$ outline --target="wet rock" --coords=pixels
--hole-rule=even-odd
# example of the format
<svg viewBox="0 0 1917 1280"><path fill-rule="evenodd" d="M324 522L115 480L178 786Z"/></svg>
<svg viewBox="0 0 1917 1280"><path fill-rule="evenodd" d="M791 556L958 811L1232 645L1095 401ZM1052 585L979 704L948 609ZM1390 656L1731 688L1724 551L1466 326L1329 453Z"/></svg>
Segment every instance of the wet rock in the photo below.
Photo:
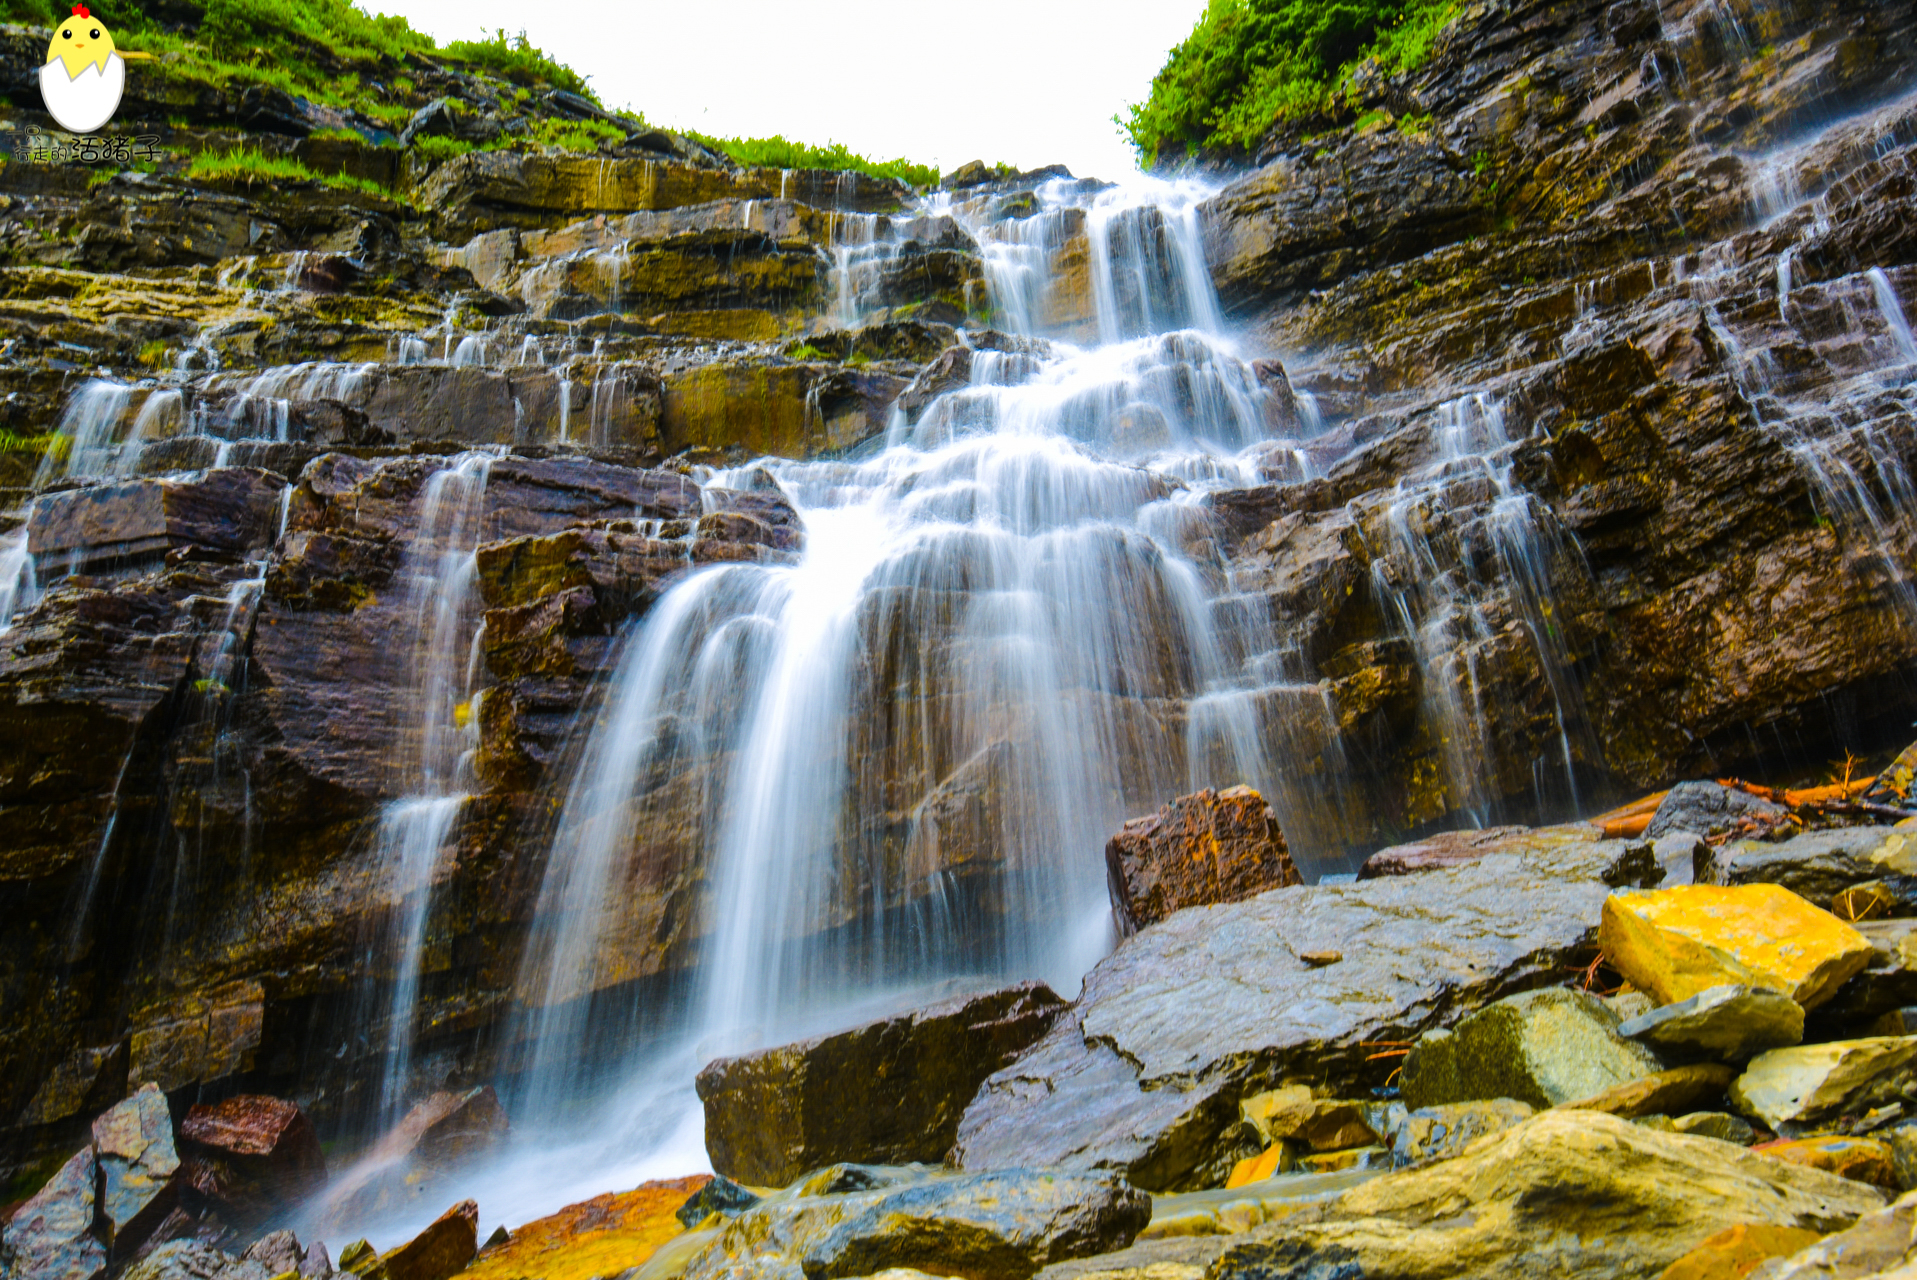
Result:
<svg viewBox="0 0 1917 1280"><path fill-rule="evenodd" d="M1876 1037L1771 1050L1754 1058L1732 1087L1729 1100L1737 1111L1782 1132L1780 1126L1805 1124L1840 1114L1859 1114L1896 1096L1908 1084L1909 1066L1917 1057L1917 1038Z"/></svg>
<svg viewBox="0 0 1917 1280"><path fill-rule="evenodd" d="M510 1122L491 1085L461 1093L437 1092L414 1106L393 1130L380 1139L350 1175L336 1179L328 1186L316 1217L330 1228L346 1226L413 1205L476 1157L494 1148L510 1131ZM339 1265L352 1270L343 1252Z"/></svg>
<svg viewBox="0 0 1917 1280"><path fill-rule="evenodd" d="M1296 1085L1244 1099L1240 1105L1241 1116L1254 1126L1263 1142L1296 1141L1317 1152L1375 1143L1378 1135L1368 1124L1360 1103L1315 1097L1308 1086Z"/></svg>
<svg viewBox="0 0 1917 1280"><path fill-rule="evenodd" d="M1841 1228L1883 1204L1877 1190L1816 1170L1796 1167L1714 1141L1660 1132L1599 1113L1552 1110L1475 1145L1466 1154L1423 1170L1387 1175L1346 1193L1328 1221L1295 1225L1282 1221L1259 1228L1222 1255L1209 1274L1216 1280L1238 1277L1349 1275L1492 1280L1519 1274L1602 1280L1621 1275L1654 1275L1721 1230L1739 1224L1791 1227L1820 1232Z"/></svg>
<svg viewBox="0 0 1917 1280"><path fill-rule="evenodd" d="M1030 1052L984 1083L961 1123L956 1152L961 1167L1090 1166L1125 1170L1135 1186L1175 1190L1208 1164L1221 1132L1238 1121L1238 1100L1288 1079L1310 1079L1347 1096L1383 1082L1395 1064L1371 1061L1374 1041L1405 1041L1520 989L1560 978L1596 922L1607 888L1596 876L1621 846L1586 836L1576 839L1547 836L1532 848L1425 875L1271 891L1242 903L1175 915L1126 941L1088 976L1080 1000ZM1346 960L1324 969L1305 964L1300 952L1338 949Z"/></svg>
<svg viewBox="0 0 1917 1280"><path fill-rule="evenodd" d="M92 1232L95 1218L97 1166L93 1149L88 1147L75 1154L33 1197L15 1209L0 1235L0 1262L10 1275L61 1280L96 1280L106 1274L107 1252Z"/></svg>
<svg viewBox="0 0 1917 1280"><path fill-rule="evenodd" d="M411 1241L381 1256L379 1269L382 1280L445 1280L465 1270L477 1254L478 1209L474 1201L468 1200L455 1204Z"/></svg>
<svg viewBox="0 0 1917 1280"><path fill-rule="evenodd" d="M735 1213L751 1207L759 1202L759 1196L725 1177L715 1176L703 1185L674 1213L684 1227L691 1229L713 1213Z"/></svg>
<svg viewBox="0 0 1917 1280"><path fill-rule="evenodd" d="M1302 883L1273 812L1257 792L1244 785L1217 792L1207 789L1171 802L1152 815L1130 820L1106 845L1107 876L1115 917L1123 933L1131 934L1185 907L1237 902L1267 890Z"/></svg>
<svg viewBox="0 0 1917 1280"><path fill-rule="evenodd" d="M1140 1240L1128 1248L1088 1258L1053 1264L1039 1272L1035 1280L1202 1280L1208 1267L1230 1242L1226 1236L1208 1234L1199 1236L1175 1236Z"/></svg>
<svg viewBox="0 0 1917 1280"><path fill-rule="evenodd" d="M912 1179L898 1185L768 1202L739 1216L685 1273L688 1280L754 1273L747 1267L798 1265L805 1275L834 1280L904 1267L983 1280L1024 1280L1048 1264L1126 1247L1151 1219L1151 1200L1111 1175L1010 1171L998 1173Z"/></svg>
<svg viewBox="0 0 1917 1280"><path fill-rule="evenodd" d="M1535 1114L1533 1106L1508 1097L1486 1100L1424 1107L1397 1116L1386 1137L1396 1167L1416 1167L1457 1156L1476 1139L1511 1128Z"/></svg>
<svg viewBox="0 0 1917 1280"><path fill-rule="evenodd" d="M1666 1269L1658 1280L1729 1280L1749 1274L1767 1259L1787 1257L1820 1239L1819 1233L1804 1228L1739 1224L1711 1236Z"/></svg>
<svg viewBox="0 0 1917 1280"><path fill-rule="evenodd" d="M315 1130L296 1103L259 1095L238 1095L216 1104L192 1106L180 1126L180 1137L187 1156L187 1182L229 1221L242 1224L257 1221L280 1209L290 1207L310 1196L326 1178L326 1165Z"/></svg>
<svg viewBox="0 0 1917 1280"><path fill-rule="evenodd" d="M236 555L268 544L274 536L284 482L270 473L243 468L228 468L185 480L138 480L92 486L44 496L36 502L29 518L29 543L34 555L46 563L70 563L77 568L95 563L156 558L173 549L195 546Z"/></svg>
<svg viewBox="0 0 1917 1280"><path fill-rule="evenodd" d="M312 1280L325 1280L334 1273L324 1245L317 1241L311 1246L303 1250L293 1231L282 1229L265 1235L246 1248L241 1258L242 1262L256 1263L265 1269L269 1277L282 1277L292 1272Z"/></svg>
<svg viewBox="0 0 1917 1280"><path fill-rule="evenodd" d="M1440 1104L1511 1098L1540 1109L1578 1101L1656 1073L1663 1066L1653 1053L1617 1035L1617 1017L1596 997L1562 988L1551 988L1504 999L1461 1021L1454 1029L1425 1035L1404 1061L1402 1089L1406 1105L1416 1109Z"/></svg>
<svg viewBox="0 0 1917 1280"><path fill-rule="evenodd" d="M646 1264L658 1249L684 1230L677 1211L687 1197L712 1184L703 1174L694 1177L646 1183L628 1192L602 1194L517 1228L502 1245L488 1241L485 1250L464 1274L474 1280L517 1280L528 1275L547 1280L584 1280L621 1274Z"/></svg>
<svg viewBox="0 0 1917 1280"><path fill-rule="evenodd" d="M1913 1219L1917 1217L1917 1195L1907 1194L1888 1206L1865 1215L1845 1230L1828 1234L1778 1262L1764 1264L1754 1273L1764 1280L1858 1280L1893 1273L1917 1257Z"/></svg>
<svg viewBox="0 0 1917 1280"><path fill-rule="evenodd" d="M751 1185L782 1187L807 1169L843 1161L897 1163L942 1161L953 1144L961 1115L982 1081L1014 1060L1053 1024L1064 1004L1045 986L1031 982L986 995L959 998L846 1032L710 1064L698 1075L697 1088L705 1107L707 1150L718 1173Z"/></svg>
<svg viewBox="0 0 1917 1280"><path fill-rule="evenodd" d="M1735 842L1716 849L1710 859L1709 882L1728 885L1777 884L1828 910L1843 892L1868 883L1880 883L1903 904L1917 903L1917 833L1878 828L1858 827L1805 833L1780 843Z"/></svg>
<svg viewBox="0 0 1917 1280"><path fill-rule="evenodd" d="M1833 1135L1827 1135L1767 1144L1753 1149L1772 1158L1823 1170L1852 1180L1892 1189L1897 1186L1891 1151L1885 1144L1871 1139Z"/></svg>
<svg viewBox="0 0 1917 1280"><path fill-rule="evenodd" d="M1675 1117L1672 1129L1676 1132L1712 1138L1741 1145L1748 1145L1754 1140L1755 1132L1750 1124L1741 1118L1725 1112L1696 1112Z"/></svg>
<svg viewBox="0 0 1917 1280"><path fill-rule="evenodd" d="M1740 984L1782 991L1808 1010L1829 999L1844 982L1869 964L1873 949L1857 931L1788 891L1768 884L1725 887L1694 885L1656 891L1620 893L1606 900L1598 939L1609 965L1639 989L1653 994L1662 1004L1680 1001L1716 986Z"/></svg>
<svg viewBox="0 0 1917 1280"><path fill-rule="evenodd" d="M1913 800L1913 787L1917 785L1917 742L1902 750L1876 777L1869 788L1862 794L1861 799L1871 803L1904 808L1910 808Z"/></svg>
<svg viewBox="0 0 1917 1280"><path fill-rule="evenodd" d="M1564 1104L1568 1108L1603 1112L1629 1118L1670 1115L1685 1112L1702 1105L1719 1101L1737 1073L1735 1068L1720 1063L1704 1063L1672 1068L1607 1089L1593 1096Z"/></svg>
<svg viewBox="0 0 1917 1280"><path fill-rule="evenodd" d="M1733 984L1708 988L1687 999L1666 1005L1620 1024L1619 1035L1638 1040L1672 1060L1703 1058L1715 1061L1743 1061L1759 1051L1796 1044L1803 1039L1804 1008L1782 993Z"/></svg>
<svg viewBox="0 0 1917 1280"><path fill-rule="evenodd" d="M1674 786L1656 811L1644 835L1650 841L1685 833L1705 837L1733 834L1740 836L1790 829L1789 809L1742 790L1707 781L1692 781Z"/></svg>
<svg viewBox="0 0 1917 1280"><path fill-rule="evenodd" d="M141 1258L123 1273L122 1280L274 1280L274 1276L259 1261L243 1261L212 1246L193 1240L175 1240L161 1245Z"/></svg>
<svg viewBox="0 0 1917 1280"><path fill-rule="evenodd" d="M1442 832L1408 844L1389 846L1369 856L1356 874L1361 881L1384 876L1408 875L1442 869L1477 860L1487 854L1525 846L1531 829L1522 827L1493 827L1464 831Z"/></svg>
<svg viewBox="0 0 1917 1280"><path fill-rule="evenodd" d="M150 1083L94 1121L93 1141L100 1168L99 1220L106 1242L116 1257L125 1257L148 1237L178 1200L181 1164L175 1144L173 1125L165 1095Z"/></svg>
<svg viewBox="0 0 1917 1280"><path fill-rule="evenodd" d="M174 1089L189 1084L220 1079L252 1067L254 1052L261 1043L264 1014L264 990L258 981L242 981L188 994L133 1015L130 1072L133 1079L155 1081L161 1089Z"/></svg>

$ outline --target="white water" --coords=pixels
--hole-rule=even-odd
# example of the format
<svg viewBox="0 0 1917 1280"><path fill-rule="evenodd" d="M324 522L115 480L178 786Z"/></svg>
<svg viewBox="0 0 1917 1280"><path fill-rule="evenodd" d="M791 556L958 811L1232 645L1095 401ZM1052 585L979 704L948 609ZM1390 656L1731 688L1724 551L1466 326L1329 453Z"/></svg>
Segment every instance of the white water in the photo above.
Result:
<svg viewBox="0 0 1917 1280"><path fill-rule="evenodd" d="M478 697L476 549L482 537L486 485L492 454L467 453L431 475L422 490L419 529L400 571L414 625L414 645L407 656L410 703L404 710L394 761L400 798L385 806L378 832L378 858L386 876L385 897L394 904L396 923L386 944L394 975L386 1014L387 1040L378 1104L380 1118L389 1124L404 1111L411 1082L414 1027L433 886L441 858L467 796L471 754L478 741L476 703Z"/></svg>

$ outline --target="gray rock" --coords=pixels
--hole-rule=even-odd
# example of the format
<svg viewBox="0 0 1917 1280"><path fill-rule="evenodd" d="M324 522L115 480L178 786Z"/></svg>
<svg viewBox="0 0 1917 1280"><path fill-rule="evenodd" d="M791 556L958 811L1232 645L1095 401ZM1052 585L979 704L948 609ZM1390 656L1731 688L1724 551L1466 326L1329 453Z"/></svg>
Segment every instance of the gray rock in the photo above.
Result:
<svg viewBox="0 0 1917 1280"><path fill-rule="evenodd" d="M1779 885L1828 910L1834 897L1844 890L1869 881L1881 881L1904 902L1917 902L1917 840L1909 839L1913 833L1899 833L1883 827L1858 827L1808 832L1778 843L1734 841L1715 849L1701 882L1729 885L1767 883Z"/></svg>
<svg viewBox="0 0 1917 1280"><path fill-rule="evenodd" d="M1749 1123L1740 1117L1725 1112L1697 1112L1673 1118L1672 1125L1675 1132L1707 1137L1747 1146L1755 1140L1755 1131Z"/></svg>
<svg viewBox="0 0 1917 1280"><path fill-rule="evenodd" d="M1872 1024L1903 1008L1917 1005L1917 919L1904 919L1864 920L1852 925L1871 943L1873 954L1866 968L1846 982L1829 1000L1815 1011L1815 1027L1825 1033L1810 1038L1849 1038L1864 1024ZM1873 1034L1910 1034L1896 1025L1881 1030L1873 1028Z"/></svg>
<svg viewBox="0 0 1917 1280"><path fill-rule="evenodd" d="M100 1226L115 1257L125 1257L157 1227L177 1201L180 1163L174 1140L173 1124L165 1095L151 1082L95 1120L92 1133L100 1169Z"/></svg>
<svg viewBox="0 0 1917 1280"><path fill-rule="evenodd" d="M1597 841L1588 829L1539 831L1526 851L1495 853L1453 869L1339 885L1278 889L1250 901L1176 915L1128 940L1088 975L1080 1000L1028 1054L984 1083L960 1125L956 1155L966 1169L1047 1165L1123 1169L1134 1184L1154 1190L1184 1189L1224 1129L1238 1121L1238 1100L1289 1079L1307 1079L1350 1097L1384 1082L1391 1064L1372 1060L1372 1041L1411 1039L1514 991L1559 979L1595 926L1607 888L1598 877L1623 848L1623 841ZM1298 957L1319 949L1341 951L1344 962L1316 969Z"/></svg>
<svg viewBox="0 0 1917 1280"><path fill-rule="evenodd" d="M91 1146L75 1154L32 1198L18 1208L0 1236L0 1274L44 1280L93 1280L106 1274L106 1250L90 1232L95 1218L97 1166Z"/></svg>
<svg viewBox="0 0 1917 1280"><path fill-rule="evenodd" d="M1222 1235L1178 1236L1142 1240L1123 1250L1052 1265L1040 1272L1034 1280L1201 1280L1212 1263L1229 1247L1230 1239Z"/></svg>
<svg viewBox="0 0 1917 1280"><path fill-rule="evenodd" d="M853 1167L830 1168L795 1188L796 1193L773 1197L740 1215L687 1269L686 1280L789 1274L793 1263L811 1280L870 1275L892 1268L911 1268L976 1280L1025 1280L1045 1265L1125 1248L1151 1220L1151 1200L1116 1176L1028 1170L958 1176Z"/></svg>
<svg viewBox="0 0 1917 1280"><path fill-rule="evenodd" d="M1405 1103L1412 1108L1510 1097L1540 1109L1585 1099L1661 1071L1663 1064L1652 1052L1619 1036L1617 1018L1598 997L1564 988L1547 988L1504 999L1459 1023L1454 1031L1427 1034L1405 1060L1402 1090Z"/></svg>
<svg viewBox="0 0 1917 1280"><path fill-rule="evenodd" d="M1650 841L1681 834L1705 837L1732 831L1748 821L1762 827L1780 825L1789 819L1788 809L1739 789L1725 787L1710 781L1691 781L1673 787L1658 808L1644 834Z"/></svg>
<svg viewBox="0 0 1917 1280"><path fill-rule="evenodd" d="M272 1280L272 1276L260 1262L238 1259L213 1247L192 1240L178 1240L161 1245L139 1260L124 1273L119 1280Z"/></svg>
<svg viewBox="0 0 1917 1280"><path fill-rule="evenodd" d="M1533 1106L1508 1097L1489 1100L1431 1106L1408 1112L1397 1119L1386 1138L1396 1167L1415 1167L1456 1156L1476 1138L1512 1127L1535 1113Z"/></svg>
<svg viewBox="0 0 1917 1280"><path fill-rule="evenodd" d="M1877 1037L1776 1049L1755 1057L1730 1089L1730 1102L1737 1111L1781 1132L1784 1125L1801 1125L1841 1114L1857 1114L1896 1098L1909 1083L1911 1062L1917 1061L1917 1038Z"/></svg>
<svg viewBox="0 0 1917 1280"><path fill-rule="evenodd" d="M1628 1020L1618 1027L1619 1035L1638 1040L1674 1061L1742 1061L1761 1051L1797 1044L1803 1039L1804 1011L1796 1001L1781 993L1728 983Z"/></svg>

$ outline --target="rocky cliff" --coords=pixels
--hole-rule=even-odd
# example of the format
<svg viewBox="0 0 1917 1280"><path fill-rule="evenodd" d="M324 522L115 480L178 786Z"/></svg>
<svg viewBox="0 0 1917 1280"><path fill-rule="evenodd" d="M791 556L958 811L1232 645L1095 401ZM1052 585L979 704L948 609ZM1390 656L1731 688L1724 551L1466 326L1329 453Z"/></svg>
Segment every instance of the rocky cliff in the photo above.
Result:
<svg viewBox="0 0 1917 1280"><path fill-rule="evenodd" d="M329 1134L356 1136L398 1092L476 1083L513 1069L544 994L519 981L567 788L627 632L698 566L790 563L807 536L788 493L733 471L754 459L866 457L891 425L963 432L962 404L939 394L1032 376L1050 341L1093 342L1114 312L1123 337L1143 335L1175 228L1153 208L1102 222L1078 202L1099 189L1056 172L975 180L931 201L866 174L751 169L550 90L429 63L411 76L407 147L382 146L371 117L179 78L122 117L170 157L144 171L12 161L0 173L3 476L33 565L0 656L0 1106L13 1167L43 1179L97 1112L143 1082L200 1101L253 1089L299 1097ZM1226 637L1270 637L1257 734L1283 748L1290 855L1315 876L1420 829L1570 815L1692 775L1801 769L1903 743L1913 707L1911 335L1901 304L1917 283L1909 211L1917 11L1908 6L1622 3L1468 5L1414 76L1369 82L1350 120L1278 133L1198 210L1219 303L1245 334L1266 442L1222 482L1138 481L1190 517L1174 535ZM1245 1079L1187 1071L1163 1010L1124 998L1165 958L1213 946L1187 913L1143 934L1040 1044L1041 1065L1127 1110L1100 1158L1178 1182L1204 1163ZM1005 914L994 815L1019 781L1015 746L882 756L858 791L863 862L821 933L936 901ZM681 997L710 931L704 774L662 774L644 792L668 835L631 851L583 987L604 1056L620 1055ZM1194 660L1169 639L1104 695L1124 709L1118 805L1142 815L1185 790ZM1524 921L1503 921L1505 885L1482 887L1485 942L1416 981L1441 985L1483 964L1517 982L1577 940L1589 886L1543 878ZM876 642L861 678L896 695L899 723L943 724L911 655ZM1324 982L1300 968L1232 1015L1222 1059L1271 1050L1260 1021ZM608 126L589 151L523 141L434 150L420 136L491 142L523 115ZM311 177L194 176L188 157L247 145L298 162ZM1203 407L1207 351L1171 336L1156 402ZM406 879L398 802L457 799ZM1163 413L1121 404L1109 432L1137 459L1168 438ZM1081 1153L1083 1116L1015 1136ZM46 127L17 83L7 121L16 135ZM976 1153L1007 1136L983 1117L959 1136ZM970 584L924 578L915 601L961 597ZM41 47L11 34L10 83ZM1006 288L1008 259L1045 287ZM433 647L442 607L461 646Z"/></svg>

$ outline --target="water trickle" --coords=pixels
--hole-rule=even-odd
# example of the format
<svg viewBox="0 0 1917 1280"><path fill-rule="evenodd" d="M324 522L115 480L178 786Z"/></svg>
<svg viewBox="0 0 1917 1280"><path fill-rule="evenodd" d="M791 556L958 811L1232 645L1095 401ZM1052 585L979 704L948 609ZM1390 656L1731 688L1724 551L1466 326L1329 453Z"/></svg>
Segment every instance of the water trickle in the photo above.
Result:
<svg viewBox="0 0 1917 1280"><path fill-rule="evenodd" d="M411 1076L413 1033L434 875L466 797L479 730L474 708L479 673L471 661L479 612L475 553L482 536L486 484L493 454L470 452L430 475L422 491L418 529L400 568L415 629L404 688L410 691L394 755L395 791L402 797L385 806L378 832L378 858L386 876L385 897L395 905L395 924L388 929L387 952L394 976L386 1014L388 1033L378 1107L381 1120L392 1121L403 1108Z"/></svg>
<svg viewBox="0 0 1917 1280"><path fill-rule="evenodd" d="M480 334L469 334L462 338L455 349L452 358L452 366L457 367L474 367L486 365L488 358L488 345L485 336Z"/></svg>
<svg viewBox="0 0 1917 1280"><path fill-rule="evenodd" d="M17 615L32 605L38 597L38 585L34 558L30 549L27 521L24 517L18 528L0 538L0 636L11 629ZM27 517L32 513L29 505Z"/></svg>
<svg viewBox="0 0 1917 1280"><path fill-rule="evenodd" d="M82 384L69 398L57 430L56 443L43 454L32 484L37 491L64 477L112 474L121 453L116 437L135 393L132 386L94 378Z"/></svg>

